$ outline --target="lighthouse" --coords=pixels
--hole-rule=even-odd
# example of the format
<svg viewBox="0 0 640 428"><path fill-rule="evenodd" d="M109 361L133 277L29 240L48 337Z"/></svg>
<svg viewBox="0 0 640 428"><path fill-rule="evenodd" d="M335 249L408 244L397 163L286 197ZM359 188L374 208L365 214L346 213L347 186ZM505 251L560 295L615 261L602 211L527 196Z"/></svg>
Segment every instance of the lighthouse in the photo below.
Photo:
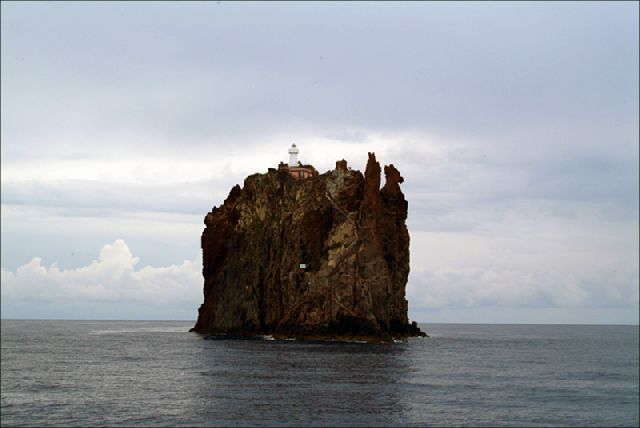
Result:
<svg viewBox="0 0 640 428"><path fill-rule="evenodd" d="M301 164L298 159L299 150L295 144L292 144L288 151L289 157L289 162L290 163L286 164L282 162L278 165L278 170L282 170L287 171L295 180L301 179L305 179L319 175L317 171L312 165L305 164Z"/></svg>
<svg viewBox="0 0 640 428"><path fill-rule="evenodd" d="M299 150L294 143L288 151L289 155L289 167L294 167L298 165L298 158Z"/></svg>

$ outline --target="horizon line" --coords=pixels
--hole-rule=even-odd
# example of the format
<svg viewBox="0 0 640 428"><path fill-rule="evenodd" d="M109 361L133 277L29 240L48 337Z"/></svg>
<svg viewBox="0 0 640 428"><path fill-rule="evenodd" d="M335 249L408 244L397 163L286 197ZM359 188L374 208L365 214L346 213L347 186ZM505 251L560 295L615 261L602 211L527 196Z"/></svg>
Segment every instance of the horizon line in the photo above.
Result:
<svg viewBox="0 0 640 428"><path fill-rule="evenodd" d="M417 321L418 324L433 325L520 325L543 326L565 326L569 325L576 326L625 326L640 327L639 323L634 324L624 323L551 323L533 323L485 322L431 322ZM196 320L176 319L94 319L72 318L4 318L0 317L0 321L91 321L114 322L124 321L129 322L145 322L149 321L170 322L196 322Z"/></svg>

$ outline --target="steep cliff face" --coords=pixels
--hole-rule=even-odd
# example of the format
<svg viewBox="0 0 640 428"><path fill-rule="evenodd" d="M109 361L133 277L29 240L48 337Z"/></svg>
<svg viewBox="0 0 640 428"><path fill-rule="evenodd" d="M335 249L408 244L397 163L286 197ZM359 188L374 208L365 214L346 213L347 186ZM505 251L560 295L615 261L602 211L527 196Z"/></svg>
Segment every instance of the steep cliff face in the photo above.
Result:
<svg viewBox="0 0 640 428"><path fill-rule="evenodd" d="M270 334L275 336L318 339L341 338L387 339L422 334L415 324L408 324L405 291L409 270L409 234L405 224L408 206L399 185L403 180L394 165L384 166L386 184L380 190L381 170L374 153L370 153L365 173L348 169L345 161L337 161L335 170L303 180L296 180L284 170L271 169L265 174L254 174L245 179L243 188L235 185L222 206L213 209L205 218L206 226L202 235L204 290L204 302L199 309L198 319L193 331L214 334L248 336Z"/></svg>

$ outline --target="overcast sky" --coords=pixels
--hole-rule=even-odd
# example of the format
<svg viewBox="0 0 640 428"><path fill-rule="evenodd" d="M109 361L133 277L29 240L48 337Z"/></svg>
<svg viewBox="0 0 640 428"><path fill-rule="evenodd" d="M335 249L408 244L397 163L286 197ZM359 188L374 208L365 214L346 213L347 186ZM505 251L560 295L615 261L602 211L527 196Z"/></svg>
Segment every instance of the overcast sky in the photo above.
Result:
<svg viewBox="0 0 640 428"><path fill-rule="evenodd" d="M1 7L1 294L2 318L195 319L202 296L200 236L205 213L222 202L233 185L286 159L289 145L298 144L301 159L326 172L341 158L363 171L368 151L375 151L381 163L396 165L406 180L402 187L408 200L411 243L411 270L407 290L411 318L422 322L587 323L638 323L639 255L639 45L638 2L494 3L375 2L231 3L223 2L2 2Z"/></svg>

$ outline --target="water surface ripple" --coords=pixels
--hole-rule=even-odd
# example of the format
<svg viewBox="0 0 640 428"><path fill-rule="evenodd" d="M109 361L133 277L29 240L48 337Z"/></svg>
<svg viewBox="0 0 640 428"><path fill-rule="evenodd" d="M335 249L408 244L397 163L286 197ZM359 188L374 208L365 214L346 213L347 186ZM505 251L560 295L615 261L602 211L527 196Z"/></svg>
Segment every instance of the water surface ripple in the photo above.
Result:
<svg viewBox="0 0 640 428"><path fill-rule="evenodd" d="M639 332L637 326L485 325L420 325L432 338L410 340L406 343L373 345L276 341L209 341L187 332L193 323L176 321L1 321L1 426L99 426L114 425L137 426L465 426L639 426Z"/></svg>

